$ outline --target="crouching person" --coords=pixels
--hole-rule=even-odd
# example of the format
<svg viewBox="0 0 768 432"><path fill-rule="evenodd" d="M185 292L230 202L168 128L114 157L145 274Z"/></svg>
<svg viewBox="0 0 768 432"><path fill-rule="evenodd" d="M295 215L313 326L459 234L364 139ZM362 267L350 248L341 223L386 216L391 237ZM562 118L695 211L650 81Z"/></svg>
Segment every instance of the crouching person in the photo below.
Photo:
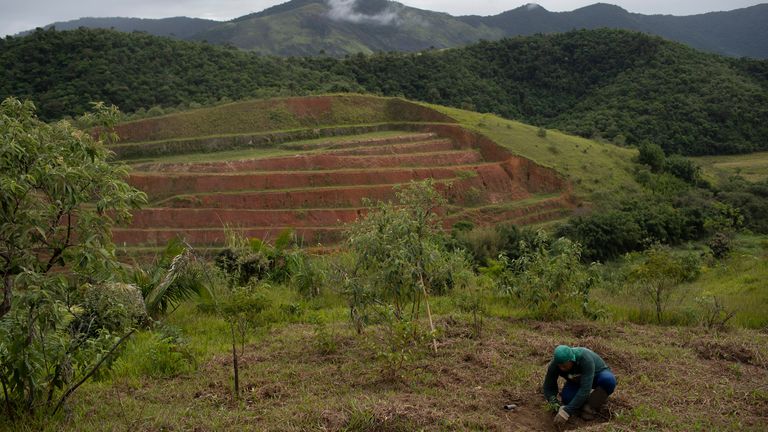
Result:
<svg viewBox="0 0 768 432"><path fill-rule="evenodd" d="M605 403L608 397L615 389L617 380L601 357L587 348L561 345L555 348L553 360L549 364L543 387L544 396L548 402L560 405L558 412L554 419L555 425L561 425L567 422L570 417L581 410L582 419L589 420L594 419L594 415ZM558 402L558 377L563 377L566 381L560 396L560 402Z"/></svg>

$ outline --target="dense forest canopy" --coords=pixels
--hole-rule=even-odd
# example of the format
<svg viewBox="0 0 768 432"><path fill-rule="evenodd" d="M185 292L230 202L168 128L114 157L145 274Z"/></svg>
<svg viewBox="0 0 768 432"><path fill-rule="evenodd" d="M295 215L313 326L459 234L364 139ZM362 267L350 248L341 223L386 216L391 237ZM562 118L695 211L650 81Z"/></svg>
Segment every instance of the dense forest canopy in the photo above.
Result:
<svg viewBox="0 0 768 432"><path fill-rule="evenodd" d="M74 31L39 30L26 37L0 39L0 98L12 95L36 101L41 118L51 120L84 112L91 101L100 100L118 105L127 113L152 107L185 107L228 99L350 91L404 96L412 99L487 112L588 137L598 137L631 146L648 140L662 146L667 153L696 154L740 153L768 149L768 61L727 58L703 53L656 37L620 30L585 30L553 35L540 35L480 43L463 48L412 53L384 53L368 56L285 58L267 57L207 44L177 41L138 33L125 34L112 31L79 29Z"/></svg>

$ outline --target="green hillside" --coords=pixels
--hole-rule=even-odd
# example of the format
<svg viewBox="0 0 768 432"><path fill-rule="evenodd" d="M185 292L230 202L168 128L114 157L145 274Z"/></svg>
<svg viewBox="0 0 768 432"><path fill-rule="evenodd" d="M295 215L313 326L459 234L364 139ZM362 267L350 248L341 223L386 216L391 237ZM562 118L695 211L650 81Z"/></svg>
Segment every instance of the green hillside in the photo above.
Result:
<svg viewBox="0 0 768 432"><path fill-rule="evenodd" d="M410 8L398 3L374 0L358 1L347 13L341 12L334 14L334 10L325 0L293 1L292 2L212 27L195 35L189 40L206 40L213 43L228 44L244 49L266 54L289 56L327 54L337 56L348 54L398 50L403 51L417 51L431 48L444 48L465 45L481 39L497 39L503 36L503 31L483 26L472 26L446 14Z"/></svg>
<svg viewBox="0 0 768 432"><path fill-rule="evenodd" d="M136 34L82 29L70 32L38 31L27 37L0 39L0 96L28 97L39 104L41 118L54 119L82 112L93 99L119 105L126 113L157 106L153 113L226 99L348 91L377 93L479 111L592 138L605 139L621 145L636 145L646 140L660 144L667 152L691 155L742 153L768 149L768 62L730 59L698 52L687 47L642 34L615 30L577 31L559 35L523 37L481 43L465 48L407 54L356 55L341 60L325 57L283 59L259 56L235 50Z"/></svg>

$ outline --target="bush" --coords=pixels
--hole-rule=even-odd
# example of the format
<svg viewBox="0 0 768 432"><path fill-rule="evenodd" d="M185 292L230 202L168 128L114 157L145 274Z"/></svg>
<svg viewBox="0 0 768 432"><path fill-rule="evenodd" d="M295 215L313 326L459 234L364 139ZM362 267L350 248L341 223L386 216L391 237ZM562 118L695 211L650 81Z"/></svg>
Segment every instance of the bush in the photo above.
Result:
<svg viewBox="0 0 768 432"><path fill-rule="evenodd" d="M101 328L120 333L127 329L143 323L148 317L143 298L139 288L134 285L122 283L108 283L97 286L88 284L84 286L83 304L84 314L78 318L78 326L80 330L89 333Z"/></svg>
<svg viewBox="0 0 768 432"><path fill-rule="evenodd" d="M644 142L639 147L639 151L638 162L646 165L650 167L652 171L657 173L663 171L665 164L665 154L663 149L659 145L648 142Z"/></svg>
<svg viewBox="0 0 768 432"><path fill-rule="evenodd" d="M657 245L643 252L628 258L636 261L629 270L628 280L637 291L642 300L648 301L654 306L657 323L662 323L662 317L666 307L672 295L681 283L695 280L700 273L701 269L698 257L692 254L681 256L674 255L668 247Z"/></svg>
<svg viewBox="0 0 768 432"><path fill-rule="evenodd" d="M582 245L584 258L588 260L606 261L617 257L627 252L640 248L644 240L643 231L631 214L621 211L596 212L589 216L580 216L569 220L566 224L559 227L556 232L556 236L564 236Z"/></svg>
<svg viewBox="0 0 768 432"><path fill-rule="evenodd" d="M322 323L315 326L314 334L315 338L315 344L318 351L321 355L328 355L335 354L338 350L338 345L335 334L330 330L328 325Z"/></svg>
<svg viewBox="0 0 768 432"><path fill-rule="evenodd" d="M666 159L664 166L664 171L674 176L683 180L692 185L698 185L701 180L701 168L693 161L680 155L673 155Z"/></svg>
<svg viewBox="0 0 768 432"><path fill-rule="evenodd" d="M707 245L713 257L718 260L721 260L725 258L730 254L733 249L733 245L732 238L727 234L722 232L718 232L711 237L707 243Z"/></svg>
<svg viewBox="0 0 768 432"><path fill-rule="evenodd" d="M497 286L502 293L518 300L537 319L553 320L580 316L595 317L599 314L591 308L589 302L589 291L599 282L599 272L594 268L584 266L581 262L581 246L563 237L552 241L541 231L534 242L524 244L524 253L520 258L510 260L502 255L500 262L504 265L504 269L497 279Z"/></svg>
<svg viewBox="0 0 768 432"><path fill-rule="evenodd" d="M188 349L184 340L175 334L168 334L163 328L158 331L148 331L137 334L126 347L121 357L115 364L112 371L112 377L124 377L137 378L142 376L154 378L170 378L194 370L196 365L195 358Z"/></svg>
<svg viewBox="0 0 768 432"><path fill-rule="evenodd" d="M469 253L475 266L482 266L486 265L503 253L509 258L518 258L521 254L521 242L529 242L536 238L536 232L529 228L521 228L512 224L501 224L494 227L486 227L472 228L465 230L454 230L453 237L457 245Z"/></svg>

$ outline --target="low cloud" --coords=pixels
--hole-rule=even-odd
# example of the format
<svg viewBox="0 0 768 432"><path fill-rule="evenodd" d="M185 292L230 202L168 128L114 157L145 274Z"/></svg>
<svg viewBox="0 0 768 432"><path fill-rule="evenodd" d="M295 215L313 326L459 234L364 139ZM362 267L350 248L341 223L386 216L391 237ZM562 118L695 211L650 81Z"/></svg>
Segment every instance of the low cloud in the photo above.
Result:
<svg viewBox="0 0 768 432"><path fill-rule="evenodd" d="M329 18L338 21L343 21L361 24L388 25L398 25L401 21L399 10L395 3L391 3L379 11L374 14L361 13L357 7L357 0L327 0L330 10L328 13Z"/></svg>

